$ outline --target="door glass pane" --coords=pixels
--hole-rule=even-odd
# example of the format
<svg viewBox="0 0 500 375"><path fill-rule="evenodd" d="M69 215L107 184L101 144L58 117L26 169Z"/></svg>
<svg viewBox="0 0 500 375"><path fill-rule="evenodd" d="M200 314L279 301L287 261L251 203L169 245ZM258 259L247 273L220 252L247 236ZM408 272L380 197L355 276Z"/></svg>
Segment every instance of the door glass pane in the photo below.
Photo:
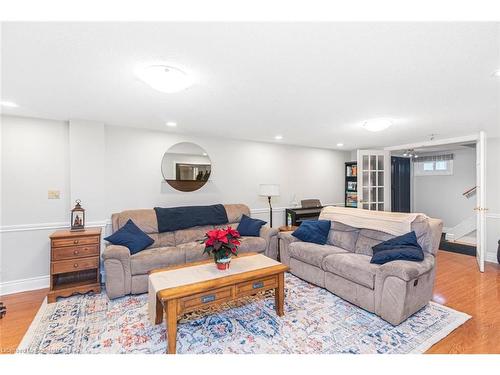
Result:
<svg viewBox="0 0 500 375"><path fill-rule="evenodd" d="M424 171L433 171L434 169L434 162L424 162L424 163L423 167Z"/></svg>
<svg viewBox="0 0 500 375"><path fill-rule="evenodd" d="M369 186L376 186L376 172L370 172L370 175Z"/></svg>
<svg viewBox="0 0 500 375"><path fill-rule="evenodd" d="M364 170L368 170L368 157L367 155L363 155L362 160L362 169Z"/></svg>
<svg viewBox="0 0 500 375"><path fill-rule="evenodd" d="M384 170L384 157L383 155L379 155L378 158L378 164L377 169L380 170Z"/></svg>
<svg viewBox="0 0 500 375"><path fill-rule="evenodd" d="M377 204L373 203L374 204L370 204L370 210L377 210Z"/></svg>
<svg viewBox="0 0 500 375"><path fill-rule="evenodd" d="M384 186L384 172L378 172L378 177L377 186Z"/></svg>
<svg viewBox="0 0 500 375"><path fill-rule="evenodd" d="M365 209L369 209L369 205L365 203L364 202L362 208Z"/></svg>
<svg viewBox="0 0 500 375"><path fill-rule="evenodd" d="M368 172L363 172L363 187L364 187L368 186L369 182L368 176Z"/></svg>
<svg viewBox="0 0 500 375"><path fill-rule="evenodd" d="M383 203L379 203L378 205L378 209L379 211L383 211L384 209L384 204Z"/></svg>
<svg viewBox="0 0 500 375"><path fill-rule="evenodd" d="M377 201L380 202L384 202L384 189L383 187L379 187L378 190Z"/></svg>
<svg viewBox="0 0 500 375"><path fill-rule="evenodd" d="M370 170L376 170L376 156L374 155L370 155Z"/></svg>
<svg viewBox="0 0 500 375"><path fill-rule="evenodd" d="M364 201L368 200L368 193L369 189L366 187L364 187L363 190L363 200L366 200Z"/></svg>
<svg viewBox="0 0 500 375"><path fill-rule="evenodd" d="M376 188L371 188L370 191L370 195L369 200L370 204L372 202L376 202L377 199L376 194Z"/></svg>

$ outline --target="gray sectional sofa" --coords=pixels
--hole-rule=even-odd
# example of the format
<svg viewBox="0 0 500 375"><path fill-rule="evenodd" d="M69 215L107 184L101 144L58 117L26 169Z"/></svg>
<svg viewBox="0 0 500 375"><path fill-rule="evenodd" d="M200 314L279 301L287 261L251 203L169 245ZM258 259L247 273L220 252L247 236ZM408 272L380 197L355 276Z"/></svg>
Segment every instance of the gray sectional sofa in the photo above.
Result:
<svg viewBox="0 0 500 375"><path fill-rule="evenodd" d="M393 325L398 325L427 304L432 297L435 274L435 257L441 237L442 225L441 220L420 216L410 226L416 233L418 242L422 246L425 256L423 262L394 261L381 265L371 264L372 246L396 236L379 231L352 227L333 220L327 243L323 245L303 242L292 236L291 232L279 232L281 262L289 266L291 273L309 282L319 286L360 307L376 314Z"/></svg>
<svg viewBox="0 0 500 375"><path fill-rule="evenodd" d="M106 291L109 298L115 298L130 294L138 294L148 292L148 273L154 269L196 261L209 258L203 254L204 245L197 241L204 238L206 232L215 228L211 225L180 230L170 232L158 233L158 226L156 214L153 209L141 209L124 211L112 215L112 229L113 233L123 226L130 218L142 230L154 239L154 243L148 248L132 256L127 247L111 244L107 245L102 255L104 263ZM242 237L239 252L255 252L262 253L273 259L277 259L277 236L278 230L267 227L262 227L259 237ZM230 224L218 225L216 227L225 227L229 225L236 229L243 214L250 216L249 208L241 203L224 205Z"/></svg>

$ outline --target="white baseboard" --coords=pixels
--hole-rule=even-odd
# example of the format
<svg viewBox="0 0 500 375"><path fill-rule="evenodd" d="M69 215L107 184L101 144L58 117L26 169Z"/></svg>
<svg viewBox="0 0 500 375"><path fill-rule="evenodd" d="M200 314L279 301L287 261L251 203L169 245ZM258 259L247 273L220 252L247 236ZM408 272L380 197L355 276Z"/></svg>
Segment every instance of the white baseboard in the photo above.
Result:
<svg viewBox="0 0 500 375"><path fill-rule="evenodd" d="M42 276L24 279L9 281L4 282L0 283L0 295L2 296L10 294L39 289L48 288L50 284L50 275L45 275L47 276Z"/></svg>
<svg viewBox="0 0 500 375"><path fill-rule="evenodd" d="M485 257L485 261L493 263L498 263L497 258L497 254L493 252L488 252Z"/></svg>

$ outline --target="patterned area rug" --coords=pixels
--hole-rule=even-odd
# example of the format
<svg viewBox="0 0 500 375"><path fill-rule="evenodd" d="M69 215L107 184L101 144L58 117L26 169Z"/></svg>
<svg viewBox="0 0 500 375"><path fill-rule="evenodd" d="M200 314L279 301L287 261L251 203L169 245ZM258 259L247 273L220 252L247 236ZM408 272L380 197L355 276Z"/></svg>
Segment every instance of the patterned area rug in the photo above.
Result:
<svg viewBox="0 0 500 375"><path fill-rule="evenodd" d="M327 291L287 274L285 315L282 319L276 316L274 308L274 297L272 292L251 297L216 308L210 308L183 316L179 322L177 352L182 353L403 353L421 353L469 319L468 315L434 303L430 304L403 323L395 327L374 315L347 302ZM74 296L49 305L44 303L18 349L18 353L162 353L166 351L165 323L155 326L150 324L147 315L147 294L125 297L110 301L105 293L96 295Z"/></svg>

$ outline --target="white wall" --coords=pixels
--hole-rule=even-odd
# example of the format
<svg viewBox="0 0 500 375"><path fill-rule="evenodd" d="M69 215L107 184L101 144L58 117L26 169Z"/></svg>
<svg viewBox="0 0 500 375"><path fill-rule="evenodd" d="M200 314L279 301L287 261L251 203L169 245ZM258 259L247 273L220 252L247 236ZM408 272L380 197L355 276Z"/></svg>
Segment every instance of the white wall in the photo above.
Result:
<svg viewBox="0 0 500 375"><path fill-rule="evenodd" d="M476 201L474 197L470 199L465 198L462 193L476 185L476 162L475 149L466 149L452 150L436 154L450 153L454 153L453 168L453 175L413 176L412 180L413 184L412 188L413 194L413 212L422 212L432 217L439 218L443 221L444 227L451 228L470 216L474 215L473 209L476 205Z"/></svg>
<svg viewBox="0 0 500 375"><path fill-rule="evenodd" d="M87 214L87 224L104 227L109 232L109 225L102 224L109 220L111 213L126 209L198 204L227 203L246 203L252 210L253 215L268 219L267 199L258 195L258 184L263 183L276 183L281 185L281 196L273 199L275 226L284 222L283 207L289 206L294 194L298 200L305 198L319 198L324 203L343 203L343 164L350 157L349 153L322 149L289 146L277 144L214 139L202 137L190 137L163 132L146 131L85 121L62 122L2 116L2 224L1 228L2 240L0 285L4 294L48 285L50 243L48 237L52 231L69 226L69 212L76 198L80 198ZM211 179L200 191L189 193L177 192L162 181L161 164L163 154L173 144L185 141L197 143L206 150L213 164ZM47 200L48 189L61 190L61 200Z"/></svg>

